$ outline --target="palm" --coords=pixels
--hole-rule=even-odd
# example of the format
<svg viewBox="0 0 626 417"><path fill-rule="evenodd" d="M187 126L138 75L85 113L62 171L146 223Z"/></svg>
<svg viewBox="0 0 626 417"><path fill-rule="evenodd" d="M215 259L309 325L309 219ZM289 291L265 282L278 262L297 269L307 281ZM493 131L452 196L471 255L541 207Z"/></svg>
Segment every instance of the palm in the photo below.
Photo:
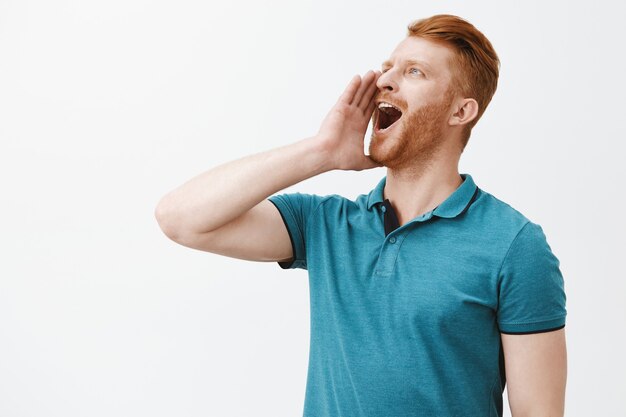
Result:
<svg viewBox="0 0 626 417"><path fill-rule="evenodd" d="M375 72L367 72L362 81L359 76L354 76L337 102L329 112L324 120L318 133L325 147L333 157L336 168L346 170L360 170L382 166L373 161L363 153L364 136L375 107L376 81L379 74Z"/></svg>

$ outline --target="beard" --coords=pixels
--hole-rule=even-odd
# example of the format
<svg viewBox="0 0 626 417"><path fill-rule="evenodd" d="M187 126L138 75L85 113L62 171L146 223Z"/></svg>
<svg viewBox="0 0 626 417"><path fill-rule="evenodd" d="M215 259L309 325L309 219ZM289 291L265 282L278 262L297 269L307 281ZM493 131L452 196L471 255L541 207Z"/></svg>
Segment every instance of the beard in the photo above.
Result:
<svg viewBox="0 0 626 417"><path fill-rule="evenodd" d="M369 146L369 155L370 159L391 169L399 171L415 173L423 171L431 165L438 150L444 142L443 130L448 110L453 99L452 91L447 91L441 101L423 106L411 113L403 114L398 121L399 125L393 127L394 131L388 132L384 138L376 135L375 129L373 129ZM372 118L375 127L376 120Z"/></svg>

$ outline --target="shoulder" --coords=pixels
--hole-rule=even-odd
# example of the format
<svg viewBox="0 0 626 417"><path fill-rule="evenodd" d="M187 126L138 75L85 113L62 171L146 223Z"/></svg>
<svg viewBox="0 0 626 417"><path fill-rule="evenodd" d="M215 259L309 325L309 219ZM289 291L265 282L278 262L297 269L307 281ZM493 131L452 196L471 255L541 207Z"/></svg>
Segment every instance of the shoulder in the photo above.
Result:
<svg viewBox="0 0 626 417"><path fill-rule="evenodd" d="M328 195L319 196L318 201L318 207L319 211L324 211L328 212L348 210L349 211L354 211L367 210L368 194L361 194L353 198L351 198L337 194L326 194Z"/></svg>
<svg viewBox="0 0 626 417"><path fill-rule="evenodd" d="M484 222L488 222L498 229L515 235L524 228L527 224L532 222L527 216L518 209L510 204L496 197L492 194L480 189L476 202Z"/></svg>
<svg viewBox="0 0 626 417"><path fill-rule="evenodd" d="M505 260L511 262L518 257L524 267L528 267L529 262L545 260L553 257L546 235L541 225L531 219L516 208L489 193L482 191L483 205L482 209L485 221L486 230L492 231L495 235L495 239L499 241L500 253L503 264Z"/></svg>
<svg viewBox="0 0 626 417"><path fill-rule="evenodd" d="M545 247L547 243L543 228L517 208L506 202L483 190L480 190L476 200L472 207L472 226L474 234L480 238L501 260L514 245L524 247Z"/></svg>

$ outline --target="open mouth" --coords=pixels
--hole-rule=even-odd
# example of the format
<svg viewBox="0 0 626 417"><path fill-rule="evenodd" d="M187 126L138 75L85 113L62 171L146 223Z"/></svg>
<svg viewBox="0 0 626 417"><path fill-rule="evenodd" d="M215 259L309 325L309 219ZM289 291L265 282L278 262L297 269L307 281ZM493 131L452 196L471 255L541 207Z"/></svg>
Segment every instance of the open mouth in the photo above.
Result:
<svg viewBox="0 0 626 417"><path fill-rule="evenodd" d="M378 105L375 129L378 132L383 132L388 130L402 117L402 112L396 107L386 102L382 102Z"/></svg>

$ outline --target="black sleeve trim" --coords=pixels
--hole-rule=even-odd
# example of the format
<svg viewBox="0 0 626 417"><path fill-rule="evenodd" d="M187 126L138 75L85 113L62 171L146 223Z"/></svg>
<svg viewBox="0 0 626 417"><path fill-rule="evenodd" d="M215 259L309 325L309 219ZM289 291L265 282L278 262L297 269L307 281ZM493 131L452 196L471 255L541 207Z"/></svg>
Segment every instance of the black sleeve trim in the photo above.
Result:
<svg viewBox="0 0 626 417"><path fill-rule="evenodd" d="M288 226L285 218L283 214L279 208L272 200L268 199L268 201L272 202L277 209L281 217L289 235L291 246L292 244L293 260L284 262L278 261L277 262L279 266L283 269L290 269L293 264L296 260L296 250L293 238Z"/></svg>
<svg viewBox="0 0 626 417"><path fill-rule="evenodd" d="M547 329L535 331L521 332L507 332L500 330L500 333L516 335L531 334L541 333L559 330L565 327L565 325L563 325L558 327Z"/></svg>

